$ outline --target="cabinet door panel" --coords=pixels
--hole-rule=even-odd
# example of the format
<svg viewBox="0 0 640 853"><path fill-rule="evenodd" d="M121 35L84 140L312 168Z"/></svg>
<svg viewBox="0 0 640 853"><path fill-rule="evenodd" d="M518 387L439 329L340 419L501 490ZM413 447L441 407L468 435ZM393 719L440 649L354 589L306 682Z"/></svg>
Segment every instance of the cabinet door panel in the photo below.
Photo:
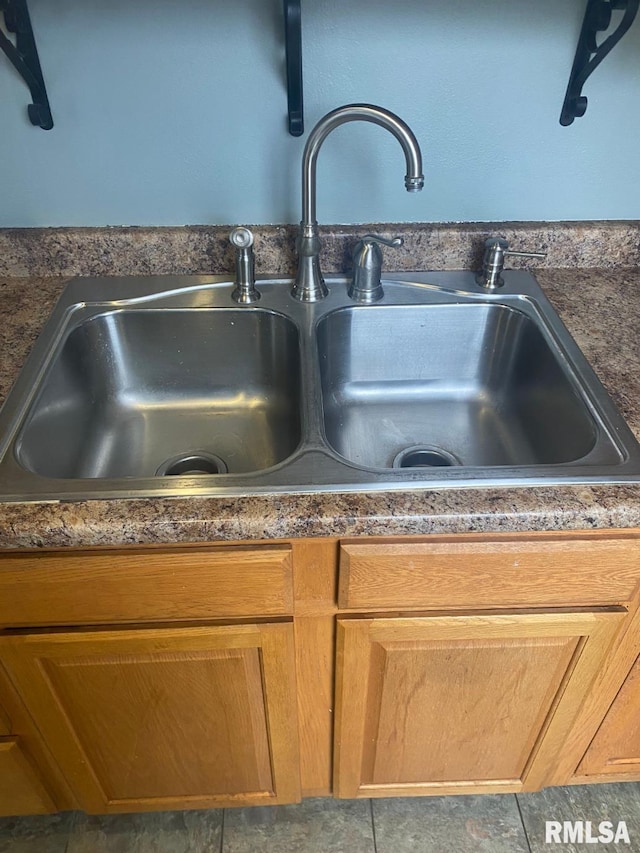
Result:
<svg viewBox="0 0 640 853"><path fill-rule="evenodd" d="M377 648L383 659L376 663L381 683L378 692L380 704L368 722L375 730L376 747L373 764L363 776L364 783L391 784L448 781L453 782L503 780L517 783L524 772L527 760L573 657L579 641L575 638L478 640L443 643L436 642L379 644Z"/></svg>
<svg viewBox="0 0 640 853"><path fill-rule="evenodd" d="M295 687L291 623L274 625L92 632L19 636L3 639L0 649L10 672L84 809L94 812L189 807L238 802L290 802L299 799Z"/></svg>
<svg viewBox="0 0 640 853"><path fill-rule="evenodd" d="M21 748L17 738L2 738L0 742L0 816L44 814L50 813L56 810L54 805L33 767L26 757Z"/></svg>
<svg viewBox="0 0 640 853"><path fill-rule="evenodd" d="M598 730L577 771L577 776L640 774L640 719L638 711L640 707L640 659L638 657L617 696Z"/></svg>
<svg viewBox="0 0 640 853"><path fill-rule="evenodd" d="M617 608L608 613L513 614L377 619L341 619L338 623L338 674L336 706L335 790L340 797L430 794L487 790L498 792L534 789L543 784L582 699L624 613Z"/></svg>

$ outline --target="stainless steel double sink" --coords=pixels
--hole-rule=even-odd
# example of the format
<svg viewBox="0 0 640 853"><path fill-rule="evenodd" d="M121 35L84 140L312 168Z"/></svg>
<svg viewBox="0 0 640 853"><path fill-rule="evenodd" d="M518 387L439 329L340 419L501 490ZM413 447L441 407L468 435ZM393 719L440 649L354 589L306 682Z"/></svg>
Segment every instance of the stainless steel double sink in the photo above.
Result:
<svg viewBox="0 0 640 853"><path fill-rule="evenodd" d="M385 276L383 300L373 305L357 305L348 298L345 278L328 279L329 296L321 302L305 304L291 298L288 279L259 279L260 301L239 307L231 298L233 283L222 277L142 277L77 280L69 284L0 414L0 500L74 500L86 498L244 494L261 492L351 490L640 481L640 447L531 274L513 271L505 273L505 287L490 295L479 290L470 272L406 273Z"/></svg>

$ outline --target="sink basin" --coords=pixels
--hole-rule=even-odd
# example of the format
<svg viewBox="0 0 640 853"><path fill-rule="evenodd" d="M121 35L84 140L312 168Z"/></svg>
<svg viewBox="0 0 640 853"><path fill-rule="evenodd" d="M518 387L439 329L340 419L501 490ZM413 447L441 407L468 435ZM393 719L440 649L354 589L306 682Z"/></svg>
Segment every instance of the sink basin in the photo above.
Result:
<svg viewBox="0 0 640 853"><path fill-rule="evenodd" d="M295 325L283 316L265 310L182 309L122 310L106 312L82 321L69 332L52 363L45 382L18 437L16 450L19 463L33 473L52 478L115 478L195 473L243 473L266 469L282 461L294 451L301 439L298 333Z"/></svg>
<svg viewBox="0 0 640 853"><path fill-rule="evenodd" d="M350 307L325 316L317 329L324 419L327 439L336 452L353 463L370 468L545 465L570 463L587 456L596 447L597 427L586 403L537 324L522 312L500 304L474 304ZM620 461L613 445L606 447L606 462Z"/></svg>
<svg viewBox="0 0 640 853"><path fill-rule="evenodd" d="M396 273L385 276L383 299L372 305L357 305L348 298L346 278L327 279L328 296L320 302L306 304L290 297L291 280L259 278L260 301L243 307L232 301L233 283L220 276L180 276L79 279L69 283L0 413L0 501L81 500L92 498L211 495L587 483L640 482L640 446L531 274L508 270L503 288L493 294L480 291L471 272Z"/></svg>

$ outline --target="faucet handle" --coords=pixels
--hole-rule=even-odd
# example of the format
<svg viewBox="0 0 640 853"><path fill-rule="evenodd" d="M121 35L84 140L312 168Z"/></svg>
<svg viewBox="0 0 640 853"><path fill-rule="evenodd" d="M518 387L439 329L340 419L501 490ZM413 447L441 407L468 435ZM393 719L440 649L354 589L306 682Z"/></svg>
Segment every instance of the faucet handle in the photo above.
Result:
<svg viewBox="0 0 640 853"><path fill-rule="evenodd" d="M348 290L349 297L357 302L369 304L378 301L383 297L384 293L381 282L381 276L383 256L379 245L396 247L404 245L404 239L398 236L390 239L368 233L359 240L354 248L353 259L354 266L352 282Z"/></svg>
<svg viewBox="0 0 640 853"><path fill-rule="evenodd" d="M476 276L476 283L481 287L487 290L494 290L504 285L502 274L505 256L540 258L546 258L546 253L514 250L509 249L509 245L506 239L498 237L490 237L485 240L485 246L482 267Z"/></svg>
<svg viewBox="0 0 640 853"><path fill-rule="evenodd" d="M404 245L404 240L402 237L398 236L391 238L385 238L378 235L370 234L365 234L356 245L355 253L362 243L375 243L391 247L398 247Z"/></svg>

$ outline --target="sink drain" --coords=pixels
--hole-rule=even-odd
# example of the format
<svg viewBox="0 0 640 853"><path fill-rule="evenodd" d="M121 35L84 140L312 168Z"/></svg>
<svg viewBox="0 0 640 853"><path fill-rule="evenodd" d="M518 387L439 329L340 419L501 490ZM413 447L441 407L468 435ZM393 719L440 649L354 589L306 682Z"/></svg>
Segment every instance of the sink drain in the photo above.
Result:
<svg viewBox="0 0 640 853"><path fill-rule="evenodd" d="M459 460L452 454L440 448L421 445L416 445L405 449L398 453L393 462L392 468L450 467L462 464Z"/></svg>
<svg viewBox="0 0 640 853"><path fill-rule="evenodd" d="M225 462L219 457L213 454L202 452L193 452L172 457L164 462L156 471L156 476L179 476L223 474L228 473L228 468Z"/></svg>

